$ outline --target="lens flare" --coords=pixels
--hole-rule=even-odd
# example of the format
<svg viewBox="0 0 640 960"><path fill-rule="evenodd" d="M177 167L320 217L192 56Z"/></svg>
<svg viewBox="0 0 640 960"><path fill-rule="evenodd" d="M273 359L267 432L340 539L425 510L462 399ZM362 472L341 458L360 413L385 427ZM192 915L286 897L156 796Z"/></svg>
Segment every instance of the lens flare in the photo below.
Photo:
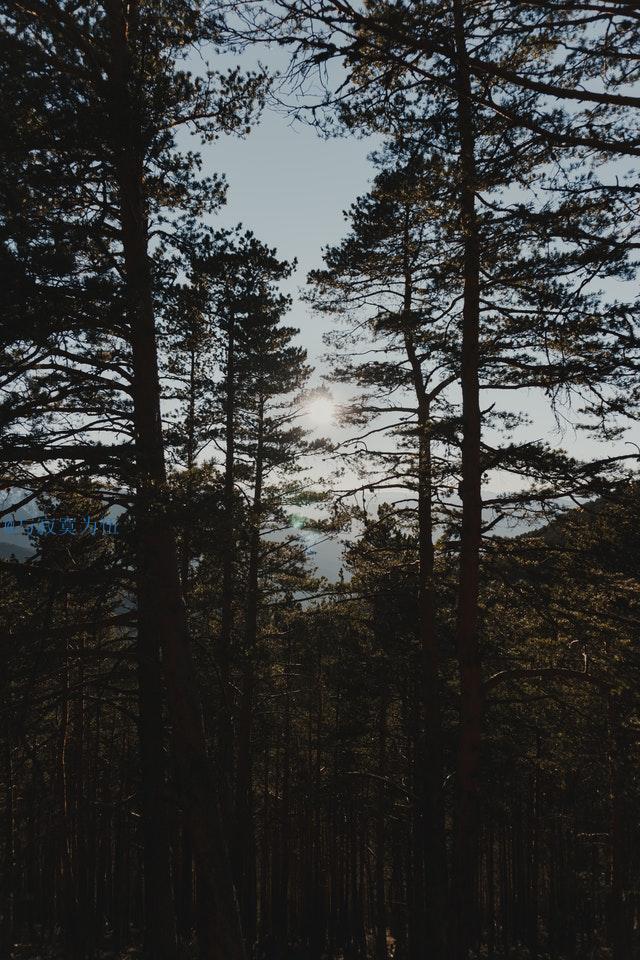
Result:
<svg viewBox="0 0 640 960"><path fill-rule="evenodd" d="M327 396L319 396L312 399L308 404L307 411L309 417L315 424L327 424L334 421L336 412L333 400Z"/></svg>

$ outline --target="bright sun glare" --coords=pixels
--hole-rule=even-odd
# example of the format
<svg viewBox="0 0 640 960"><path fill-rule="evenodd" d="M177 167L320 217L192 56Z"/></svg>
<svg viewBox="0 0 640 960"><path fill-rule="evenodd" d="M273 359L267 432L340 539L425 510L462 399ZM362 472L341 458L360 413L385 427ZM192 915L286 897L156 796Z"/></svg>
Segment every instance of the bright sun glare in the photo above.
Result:
<svg viewBox="0 0 640 960"><path fill-rule="evenodd" d="M308 407L308 415L316 424L327 424L333 421L335 417L335 406L333 401L330 397L324 396L318 396L310 401Z"/></svg>

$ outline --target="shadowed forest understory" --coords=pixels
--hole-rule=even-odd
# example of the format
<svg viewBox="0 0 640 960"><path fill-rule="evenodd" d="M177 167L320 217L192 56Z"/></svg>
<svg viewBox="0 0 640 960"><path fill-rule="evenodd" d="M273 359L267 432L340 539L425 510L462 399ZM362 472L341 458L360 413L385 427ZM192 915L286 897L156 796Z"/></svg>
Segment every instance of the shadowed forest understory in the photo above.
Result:
<svg viewBox="0 0 640 960"><path fill-rule="evenodd" d="M7 960L481 960L640 960L640 553L638 251L640 247L639 12L632 3L496 0L242 2L5 0L0 3L0 273L0 664L0 951ZM222 137L245 137L273 109L327 137L371 137L369 183L345 213L340 238L317 237L318 260L306 276L247 225L224 229L215 221L233 187L233 170L213 172L209 161ZM330 571L316 561L329 542L337 560ZM314 357L315 331L324 331L324 353Z"/></svg>

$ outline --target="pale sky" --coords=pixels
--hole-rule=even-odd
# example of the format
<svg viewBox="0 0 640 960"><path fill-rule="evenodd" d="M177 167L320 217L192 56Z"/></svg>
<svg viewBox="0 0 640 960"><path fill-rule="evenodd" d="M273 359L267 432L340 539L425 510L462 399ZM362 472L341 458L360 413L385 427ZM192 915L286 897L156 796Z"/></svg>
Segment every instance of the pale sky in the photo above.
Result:
<svg viewBox="0 0 640 960"><path fill-rule="evenodd" d="M203 173L225 173L229 185L226 205L215 219L216 226L233 227L240 223L268 245L276 248L281 258L298 260L298 270L287 287L294 296L294 305L287 321L301 330L300 339L309 352L309 360L316 368L313 386L320 385L322 344L322 334L336 325L329 318L316 316L297 296L309 270L322 266L322 247L338 242L348 230L343 213L356 198L367 191L374 171L367 157L381 142L375 138L322 138L313 127L292 120L286 113L267 107L260 122L246 139L226 135L215 143L201 147L195 143L189 145L200 150L204 158ZM578 458L610 455L615 448L592 441L567 425L560 432L543 397L533 391L520 391L509 396L483 397L483 406L487 406L496 398L499 406L518 405L525 408L533 420L532 425L517 436L519 440L546 439L552 446L561 446ZM511 477L495 475L490 478L490 488L493 493L513 487ZM623 443L626 438L640 441L640 431L635 431L615 444L616 452L628 453L632 450ZM310 417L308 427L330 435L336 431L330 424L315 425ZM348 386L331 387L338 400L346 399L351 392Z"/></svg>
<svg viewBox="0 0 640 960"><path fill-rule="evenodd" d="M304 285L307 272L322 265L322 248L346 235L347 227L342 212L361 194L366 192L374 171L367 158L369 153L378 146L379 140L346 138L324 139L312 128L268 107L260 123L245 140L227 136L203 150L205 172L225 172L229 184L228 201L215 221L222 226L234 226L240 222L287 259L298 258L298 270L288 289L294 294ZM546 439L550 444L564 447L577 458L609 455L613 449L574 431L569 423L570 411L563 429L559 429L544 397L537 391L520 391L510 395L485 395L483 406L498 400L498 406L526 408L534 423L518 435L521 440ZM336 325L328 317L319 317L297 298L288 321L301 329L301 340L308 349L310 362L317 368L316 383L322 370L318 366L323 349L322 333ZM338 398L349 396L349 387L338 386ZM615 448L620 452L630 452L630 448L619 442ZM635 429L629 437L640 440L640 433Z"/></svg>
<svg viewBox="0 0 640 960"><path fill-rule="evenodd" d="M289 288L293 294L304 283L308 271L322 265L322 248L339 240L347 230L342 213L358 195L366 192L373 170L366 157L376 145L375 139L358 140L342 138L323 140L314 129L273 110L267 110L259 126L245 139L228 136L202 149L206 171L225 172L229 184L227 204L216 218L216 223L228 227L241 223L269 246L275 246L280 256L288 260L298 259L298 270ZM298 301L289 320L301 329L305 344L316 357L322 349L321 333L333 325L329 322L321 327L320 319Z"/></svg>

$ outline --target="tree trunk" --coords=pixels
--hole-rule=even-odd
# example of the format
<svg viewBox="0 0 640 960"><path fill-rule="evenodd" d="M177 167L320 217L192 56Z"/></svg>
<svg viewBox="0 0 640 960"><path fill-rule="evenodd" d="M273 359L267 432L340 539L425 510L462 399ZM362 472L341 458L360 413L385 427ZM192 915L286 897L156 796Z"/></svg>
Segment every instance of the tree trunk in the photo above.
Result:
<svg viewBox="0 0 640 960"><path fill-rule="evenodd" d="M444 960L446 943L447 903L447 874L443 787L442 723L440 697L439 656L435 617L432 499L431 416L429 395L411 332L412 282L409 260L408 213L405 226L404 274L405 286L404 293L405 347L411 368L418 409L418 507L419 579L418 596L422 686L420 694L424 726L420 736L418 764L419 768L418 789L420 809L417 818L421 834L420 841L424 870L426 910L426 943L418 948L426 950L432 960ZM424 907L421 902L417 908L422 912Z"/></svg>
<svg viewBox="0 0 640 960"><path fill-rule="evenodd" d="M627 883L628 846L626 838L625 821L625 801L624 797L625 785L630 777L625 776L624 763L628 749L624 746L622 728L620 723L618 697L611 691L608 700L609 771L610 799L610 907L609 940L613 949L613 960L622 960L632 955L630 928L625 899L625 890Z"/></svg>
<svg viewBox="0 0 640 960"><path fill-rule="evenodd" d="M235 376L235 320L232 308L230 312L227 336L227 358L225 380L225 462L224 485L224 531L222 557L222 578L221 623L218 656L217 660L220 680L220 701L218 713L218 761L220 772L222 809L226 816L231 815L231 797L233 766L233 724L230 679L230 662L233 627L235 529L234 515L235 465Z"/></svg>
<svg viewBox="0 0 640 960"><path fill-rule="evenodd" d="M277 831L277 841L273 850L274 872L272 883L272 933L276 958L280 960L287 954L289 935L289 903L291 852L291 758L292 742L291 678L292 664L291 635L287 629L286 646L286 657L284 667L284 709L282 739L281 795L279 805L279 827Z"/></svg>
<svg viewBox="0 0 640 960"><path fill-rule="evenodd" d="M386 842L385 816L386 812L384 778L386 774L387 758L387 696L386 691L381 695L378 711L378 772L379 780L377 788L377 802L375 832L375 954L376 960L387 960L387 921L385 875Z"/></svg>
<svg viewBox="0 0 640 960"><path fill-rule="evenodd" d="M479 815L479 788L482 699L478 604L482 509L480 448L481 424L479 389L480 263L480 244L475 202L476 177L474 128L470 78L466 46L463 0L453 0L459 133L460 137L461 219L464 242L464 292L462 326L461 378L463 427L461 492L462 512L456 642L460 682L460 725L457 756L456 811L454 850L454 883L451 914L452 960L466 960L476 927L476 887Z"/></svg>
<svg viewBox="0 0 640 960"><path fill-rule="evenodd" d="M9 955L13 944L14 926L14 898L15 848L14 779L11 734L9 723L5 721L5 733L3 745L4 776L5 792L3 834L4 832L3 844L4 860L2 882L2 915L1 944L5 955Z"/></svg>
<svg viewBox="0 0 640 960"><path fill-rule="evenodd" d="M144 950L148 960L173 960L177 956L175 915L170 865L169 818L165 762L165 745L163 711L163 688L157 636L148 629L148 624L140 617L137 648L138 659L139 720L142 828L144 864L145 917ZM146 557L142 554L139 560L139 566Z"/></svg>
<svg viewBox="0 0 640 960"><path fill-rule="evenodd" d="M258 620L258 585L262 504L264 430L264 400L261 396L258 403L258 417L255 464L255 474L249 552L246 616L246 628L238 730L236 797L236 840L234 846L234 866L243 926L248 944L254 943L256 935L256 857L253 794L252 744L254 675L253 660L257 638Z"/></svg>
<svg viewBox="0 0 640 960"><path fill-rule="evenodd" d="M127 18L124 7L112 0L107 5L112 44L110 121L113 131L124 260L127 303L133 359L134 421L137 465L138 615L141 650L161 649L184 810L192 839L198 872L199 887L207 907L207 922L202 934L201 953L203 960L221 956L228 960L244 960L244 948L235 894L231 878L215 783L206 750L199 699L180 585L175 539L160 511L166 479L163 444L155 323L148 246L148 213L144 190L144 150L141 121L130 98L131 69L129 37L136 34L136 5L130 5ZM162 852L162 878L147 875L146 880L154 885L157 908L150 938L157 946L152 960L173 960L176 953L175 921L168 874L169 856ZM161 805L157 803L151 817L159 812ZM156 829L166 837L164 824Z"/></svg>
<svg viewBox="0 0 640 960"><path fill-rule="evenodd" d="M194 480L192 472L195 466L196 448L195 423L197 380L196 382L196 358L194 346L191 344L189 356L189 393L186 428L186 452L185 465L187 473L185 496L185 509L186 521L183 528L180 562L180 577L185 607L189 610L190 581L192 552L190 524L193 513ZM179 859L179 873L174 879L176 903L177 934L184 940L188 940L194 925L194 888L192 843L185 812L180 810L176 842L180 850ZM174 756L174 767L177 776L177 764Z"/></svg>

